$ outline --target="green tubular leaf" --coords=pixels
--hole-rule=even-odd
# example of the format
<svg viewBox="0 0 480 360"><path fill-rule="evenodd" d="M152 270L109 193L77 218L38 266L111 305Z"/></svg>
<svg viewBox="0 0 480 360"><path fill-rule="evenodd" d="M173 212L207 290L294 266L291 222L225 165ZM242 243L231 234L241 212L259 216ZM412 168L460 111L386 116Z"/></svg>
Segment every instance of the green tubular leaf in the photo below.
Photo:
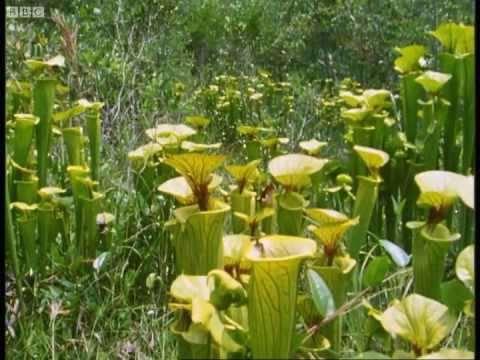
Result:
<svg viewBox="0 0 480 360"><path fill-rule="evenodd" d="M37 202L38 180L39 179L35 177L30 180L18 181L14 181L16 192L16 201L23 202L28 204L32 204Z"/></svg>
<svg viewBox="0 0 480 360"><path fill-rule="evenodd" d="M422 356L417 359L428 360L473 360L475 357L473 352L469 351L453 349L443 349L439 351Z"/></svg>
<svg viewBox="0 0 480 360"><path fill-rule="evenodd" d="M451 243L457 240L461 236L458 234L451 234L447 227L441 224L431 226L425 225L414 230L412 257L414 276L414 284L415 292L421 295L429 297L433 299L440 300L441 296L441 283L443 278L446 254Z"/></svg>
<svg viewBox="0 0 480 360"><path fill-rule="evenodd" d="M13 160L19 165L24 167L28 165L29 156L35 130L35 126L39 123L39 118L34 116L30 114L14 114L15 122L14 150Z"/></svg>
<svg viewBox="0 0 480 360"><path fill-rule="evenodd" d="M463 112L464 112L463 133L463 144L462 169L463 173L469 173L473 166L473 162L475 138L475 102L474 98L475 92L475 56L471 54L462 58L463 66L463 83L464 85L462 91L464 101L463 102L464 107Z"/></svg>
<svg viewBox="0 0 480 360"><path fill-rule="evenodd" d="M349 254L356 258L361 248L366 240L368 230L374 207L378 197L378 192L380 181L364 177L358 177L359 183L354 206L353 213L354 217L359 217L359 224L352 228L347 237L346 242Z"/></svg>
<svg viewBox="0 0 480 360"><path fill-rule="evenodd" d="M321 170L328 160L324 159L319 159L311 156L300 154L288 154L276 157L268 162L268 169L270 173L275 179L277 182L286 187L299 188L309 183L310 178L308 177Z"/></svg>
<svg viewBox="0 0 480 360"><path fill-rule="evenodd" d="M402 112L403 127L407 137L407 141L411 143L415 143L417 132L417 126L418 122L417 117L418 109L418 101L422 96L424 91L421 85L416 82L416 73L404 75L401 78L401 90Z"/></svg>
<svg viewBox="0 0 480 360"><path fill-rule="evenodd" d="M315 271L322 277L332 294L334 302L337 308L341 307L346 301L347 288L352 274L352 271L357 262L348 256L344 257L337 257L334 259L333 266L315 266L311 268ZM332 349L336 351L341 350L342 326L342 315L320 329L320 333L324 335L330 341Z"/></svg>
<svg viewBox="0 0 480 360"><path fill-rule="evenodd" d="M447 100L451 105L448 109L445 123L444 136L444 143L443 152L445 160L445 170L452 171L456 171L458 167L459 159L457 158L459 154L456 150L456 145L455 143L459 129L460 105L458 93L461 80L463 67L462 60L457 58L453 55L448 53L442 53L439 55L440 69L443 73L453 74L451 80L442 88L441 97Z"/></svg>
<svg viewBox="0 0 480 360"><path fill-rule="evenodd" d="M39 247L39 267L43 270L47 259L50 255L50 251L52 244L55 240L59 231L55 217L54 206L47 204L45 204L38 207L38 225Z"/></svg>
<svg viewBox="0 0 480 360"><path fill-rule="evenodd" d="M394 49L401 55L395 60L394 65L395 70L400 73L403 74L409 73L415 71L420 70L419 60L425 55L426 51L425 47L420 45L412 45L407 47L399 48Z"/></svg>
<svg viewBox="0 0 480 360"><path fill-rule="evenodd" d="M333 296L330 290L325 282L319 274L313 270L309 269L307 271L307 276L310 292L317 311L323 318L330 316L335 312L335 304Z"/></svg>
<svg viewBox="0 0 480 360"><path fill-rule="evenodd" d="M20 305L23 306L23 300L22 287L21 285L23 276L20 270L20 266L17 249L18 245L17 238L13 224L12 211L10 205L10 197L8 175L8 167L7 167L4 175L5 191L4 213L6 244L6 250L7 258L13 269L14 274L16 279L16 288L19 300L20 300ZM7 155L7 150L5 145L5 152Z"/></svg>
<svg viewBox="0 0 480 360"><path fill-rule="evenodd" d="M455 271L457 276L472 293L474 292L474 278L475 280L474 271L474 245L470 245L463 249L460 253L457 258L455 266Z"/></svg>
<svg viewBox="0 0 480 360"><path fill-rule="evenodd" d="M99 110L88 110L86 114L87 132L89 140L90 152L90 163L91 175L93 180L98 180L99 178L100 155L101 147L101 129L102 125L101 114Z"/></svg>
<svg viewBox="0 0 480 360"><path fill-rule="evenodd" d="M79 216L78 220L80 225L78 234L77 245L81 252L82 259L77 260L94 260L96 257L96 252L98 240L98 232L96 219L98 214L99 213L104 199L104 195L99 193L93 192L91 198L79 197L78 205L79 209ZM86 263L82 268L87 268Z"/></svg>
<svg viewBox="0 0 480 360"><path fill-rule="evenodd" d="M37 247L36 242L37 214L36 209L28 212L23 212L25 216L17 218L17 222L18 226L21 243L23 249L23 253L25 257L25 262L27 272L31 269L36 273L38 269L38 257L36 251ZM10 204L13 205L14 203Z"/></svg>
<svg viewBox="0 0 480 360"><path fill-rule="evenodd" d="M298 193L292 192L288 192L277 196L277 214L278 232L281 234L296 236L301 236L304 231L304 218L303 214L305 206L308 206L308 202Z"/></svg>
<svg viewBox="0 0 480 360"><path fill-rule="evenodd" d="M408 341L423 351L433 348L437 345L447 336L454 325L456 320L449 312L446 306L436 301L417 294L412 294L401 301L397 301L391 306L381 315L380 320L381 324L387 331L393 335L397 335Z"/></svg>
<svg viewBox="0 0 480 360"><path fill-rule="evenodd" d="M65 144L67 149L68 157L68 165L83 165L83 146L84 142L83 129L80 127L74 127L72 128L66 128L62 129L62 133Z"/></svg>
<svg viewBox="0 0 480 360"><path fill-rule="evenodd" d="M255 199L256 193L246 190L241 194L235 191L230 194L230 200L232 211L232 225L233 233L237 234L247 230L246 223L233 214L237 212L245 214L248 217L252 216L255 212Z"/></svg>
<svg viewBox="0 0 480 360"><path fill-rule="evenodd" d="M252 270L249 284L248 303L249 323L250 335L253 358L269 358L286 359L291 358L292 343L295 321L295 312L297 289L297 278L302 260L313 255L316 250L316 244L313 240L302 238L286 236L269 236L259 239L259 245L251 242L246 257L252 264Z"/></svg>
<svg viewBox="0 0 480 360"><path fill-rule="evenodd" d="M205 211L199 211L196 205L180 208L175 211L175 217L179 225L173 228L173 241L175 249L177 265L177 271L190 275L206 275L210 270L223 268L223 228L226 215L230 210L230 206L221 202L217 202L214 206L213 210ZM202 253L202 257L197 255Z"/></svg>
<svg viewBox="0 0 480 360"><path fill-rule="evenodd" d="M52 117L55 95L56 80L48 79L38 80L34 83L33 90L33 114L39 118L39 122L36 128L37 165L38 163L39 182L41 187L46 186L47 180L48 158L52 134Z"/></svg>
<svg viewBox="0 0 480 360"><path fill-rule="evenodd" d="M451 79L452 75L450 74L446 74L438 72L430 71L426 71L415 79L416 82L423 86L424 90L428 93L433 94L437 94L447 82Z"/></svg>

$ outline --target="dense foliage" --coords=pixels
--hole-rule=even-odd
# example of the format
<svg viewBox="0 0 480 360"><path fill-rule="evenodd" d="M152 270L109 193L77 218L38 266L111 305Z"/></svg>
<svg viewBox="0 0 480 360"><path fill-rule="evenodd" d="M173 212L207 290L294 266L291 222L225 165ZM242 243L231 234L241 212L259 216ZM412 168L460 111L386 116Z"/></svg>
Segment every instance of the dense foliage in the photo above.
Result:
<svg viewBox="0 0 480 360"><path fill-rule="evenodd" d="M51 19L7 19L6 159L7 341L11 357L86 357L221 358L471 358L474 338L474 286L473 282L474 64L473 30L471 1L363 1L335 0L301 1L147 1L128 3L44 2Z"/></svg>

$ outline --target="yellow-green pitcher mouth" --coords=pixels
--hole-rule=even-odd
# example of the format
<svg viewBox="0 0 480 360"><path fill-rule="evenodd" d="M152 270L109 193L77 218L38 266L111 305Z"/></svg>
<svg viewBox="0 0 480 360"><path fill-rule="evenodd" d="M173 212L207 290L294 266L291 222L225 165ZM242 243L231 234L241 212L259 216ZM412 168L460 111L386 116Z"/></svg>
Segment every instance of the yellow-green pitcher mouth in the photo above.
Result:
<svg viewBox="0 0 480 360"><path fill-rule="evenodd" d="M282 235L271 235L260 238L258 246L254 241L250 244L246 251L246 260L253 262L273 262L286 261L294 259L299 259L311 257L315 254L317 247L316 241L306 238Z"/></svg>
<svg viewBox="0 0 480 360"><path fill-rule="evenodd" d="M182 223L187 222L190 217L197 215L214 215L224 213L230 211L231 207L227 204L219 200L213 200L213 209L205 211L200 211L198 205L192 205L179 208L174 211L175 219Z"/></svg>

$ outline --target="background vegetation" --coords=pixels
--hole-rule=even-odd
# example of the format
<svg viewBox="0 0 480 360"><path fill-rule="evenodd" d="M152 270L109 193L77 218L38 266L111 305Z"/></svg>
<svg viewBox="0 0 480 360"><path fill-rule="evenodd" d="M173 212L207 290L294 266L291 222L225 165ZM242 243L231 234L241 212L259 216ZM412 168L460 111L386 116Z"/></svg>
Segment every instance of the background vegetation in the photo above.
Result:
<svg viewBox="0 0 480 360"><path fill-rule="evenodd" d="M293 136L292 147L300 140L315 137L329 142L328 152L334 153L343 140L336 97L341 84L351 88L357 81L365 88L385 88L397 92L398 77L393 68L394 48L416 43L428 44L435 53L436 44L425 37L425 32L448 20L472 24L474 0L299 0L285 1L263 0L206 0L87 1L43 1L48 19L7 19L6 30L7 79L24 80L23 61L32 57L48 58L61 52L68 63L63 77L70 90L71 102L82 97L104 102L103 129L104 141L100 176L101 187L106 190L108 207L120 221L116 226L116 246L106 259L100 271L93 271L80 280L72 275L67 264L57 266L50 277L25 285L28 308L18 319L19 307L13 284L7 279L7 342L9 358L49 358L56 355L65 358L172 358L174 350L173 341L166 329L173 319L164 302L172 279L171 255L159 220L143 208L131 191L132 175L127 162L127 153L143 143L144 130L164 121L180 122L185 115L204 114L220 120L215 134L209 134L209 139L218 139L220 132L228 131L228 117L203 102L201 93L208 85L218 83L220 75L247 76L246 86L266 70L276 82L290 82L292 88L283 95L289 113L272 119L272 126L284 124L281 135ZM351 327L348 343L352 350L358 350L366 340L354 323ZM460 346L465 338L462 333L450 340L452 347ZM399 284L391 284L391 288L382 288L386 299L389 292L398 293ZM146 280L151 273L156 275L154 285L147 287ZM225 133L219 136L235 143L234 135Z"/></svg>

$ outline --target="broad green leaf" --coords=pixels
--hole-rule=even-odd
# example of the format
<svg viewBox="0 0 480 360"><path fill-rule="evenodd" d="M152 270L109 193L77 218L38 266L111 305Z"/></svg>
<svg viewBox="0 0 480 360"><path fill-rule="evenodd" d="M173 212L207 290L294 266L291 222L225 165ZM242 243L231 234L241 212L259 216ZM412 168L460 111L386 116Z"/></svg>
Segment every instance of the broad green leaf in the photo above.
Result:
<svg viewBox="0 0 480 360"><path fill-rule="evenodd" d="M313 139L306 141L302 141L299 143L299 147L309 155L317 155L323 147L327 145L327 142L321 142L315 139Z"/></svg>
<svg viewBox="0 0 480 360"><path fill-rule="evenodd" d="M335 312L335 306L333 296L330 291L330 290L324 281L316 271L309 269L307 271L307 277L309 285L310 292L317 311L324 318L331 315Z"/></svg>
<svg viewBox="0 0 480 360"><path fill-rule="evenodd" d="M222 144L220 143L210 144L206 144L196 143L188 141L182 141L181 145L181 149L191 152L200 152L213 149L218 149L220 148Z"/></svg>
<svg viewBox="0 0 480 360"><path fill-rule="evenodd" d="M173 136L181 140L185 139L197 133L197 131L190 127L184 124L161 124L153 128L147 129L146 134L149 138L155 141L159 138Z"/></svg>
<svg viewBox="0 0 480 360"><path fill-rule="evenodd" d="M379 256L372 259L367 266L364 274L363 275L363 284L367 287L379 285L385 278L386 275L390 269L391 265L389 258L386 256Z"/></svg>
<svg viewBox="0 0 480 360"><path fill-rule="evenodd" d="M411 257L411 256L406 253L402 248L395 244L387 240L379 240L379 243L385 250L390 256L392 259L397 265L398 266L403 267L407 266L410 261Z"/></svg>
<svg viewBox="0 0 480 360"><path fill-rule="evenodd" d="M380 320L383 327L394 336L399 336L421 349L425 351L435 347L451 332L456 320L448 311L448 307L436 301L417 294L412 294L401 301L396 301L381 315Z"/></svg>
<svg viewBox="0 0 480 360"><path fill-rule="evenodd" d="M210 122L211 121L207 118L202 116L187 116L185 119L185 123L193 127L198 129L202 129L206 127Z"/></svg>
<svg viewBox="0 0 480 360"><path fill-rule="evenodd" d="M473 292L466 287L462 282L457 279L450 280L452 281L445 282L441 284L441 297L442 303L448 306L449 308L458 312L463 312L466 302L473 299Z"/></svg>
<svg viewBox="0 0 480 360"><path fill-rule="evenodd" d="M474 292L474 245L472 244L463 249L458 256L456 262L455 267L455 271L457 276L465 285L470 291Z"/></svg>
<svg viewBox="0 0 480 360"><path fill-rule="evenodd" d="M205 300L209 300L210 292L208 286L207 280L207 276L194 276L180 275L175 279L170 288L170 292L172 296L176 299L180 301L188 304L192 303L194 298L199 298Z"/></svg>
<svg viewBox="0 0 480 360"><path fill-rule="evenodd" d="M473 352L469 351L453 349L443 349L439 351L422 356L417 359L426 360L464 360L471 359L471 360L475 359L475 355Z"/></svg>
<svg viewBox="0 0 480 360"><path fill-rule="evenodd" d="M466 177L462 175L447 171L434 170L420 173L415 176L415 181L420 190L420 195L417 201L417 206L428 207L432 207L438 209L448 209L454 202L457 198L459 193L463 192L464 198L469 202L469 191L465 190L466 182L471 180L465 180Z"/></svg>
<svg viewBox="0 0 480 360"><path fill-rule="evenodd" d="M394 66L395 70L402 74L404 74L415 71L419 70L420 68L419 60L425 55L426 51L425 47L420 45L413 45L400 48L394 48L401 56L395 59Z"/></svg>
<svg viewBox="0 0 480 360"><path fill-rule="evenodd" d="M321 170L328 160L324 159L320 159L310 156L302 154L289 154L276 157L268 162L268 169L271 175L281 184L286 187L300 187L306 184L309 179L309 176Z"/></svg>
<svg viewBox="0 0 480 360"><path fill-rule="evenodd" d="M426 71L415 79L416 82L423 86L423 87L427 93L437 94L444 85L451 79L452 75L438 72L430 71Z"/></svg>

